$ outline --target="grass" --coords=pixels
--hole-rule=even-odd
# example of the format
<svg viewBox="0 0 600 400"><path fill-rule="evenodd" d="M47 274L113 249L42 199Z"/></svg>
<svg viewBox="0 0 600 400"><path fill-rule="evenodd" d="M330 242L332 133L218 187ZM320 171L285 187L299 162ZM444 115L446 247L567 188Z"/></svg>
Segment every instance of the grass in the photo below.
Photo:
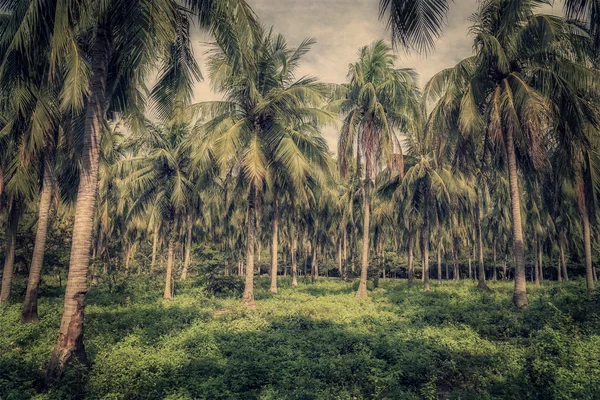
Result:
<svg viewBox="0 0 600 400"><path fill-rule="evenodd" d="M40 394L34 389L41 383L43 366L52 350L60 317L61 291L46 283L42 288L39 325L19 325L20 303L0 308L0 399L53 399L62 398L119 399L426 399L600 399L600 298L586 298L583 280L561 285L545 282L543 288L530 287L530 310L518 312L511 306L511 282L491 283L492 292L477 291L473 282L434 283L431 293L423 293L419 284L409 288L406 281L381 282L366 301L354 300L352 284L336 280L321 280L314 284L302 282L300 287L292 289L289 280L281 280L279 295L268 293L268 279L257 280L257 311L243 310L238 299L207 297L199 282L189 281L177 288L174 302L162 302L160 278L130 278L113 287L94 288L87 298L85 344L91 366L87 369L74 368L54 387Z"/></svg>

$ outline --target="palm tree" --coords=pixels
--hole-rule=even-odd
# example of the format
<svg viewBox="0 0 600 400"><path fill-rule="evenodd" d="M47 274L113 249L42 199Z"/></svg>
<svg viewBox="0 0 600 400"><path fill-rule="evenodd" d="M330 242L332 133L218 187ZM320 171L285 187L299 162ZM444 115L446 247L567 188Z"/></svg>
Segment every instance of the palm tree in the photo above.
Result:
<svg viewBox="0 0 600 400"><path fill-rule="evenodd" d="M538 1L517 2L506 0L489 0L481 3L478 10L472 17L473 25L471 31L475 38L475 56L460 62L456 67L443 71L434 77L425 94L441 95L442 99L434 111L440 120L445 118L453 124L456 130L475 144L480 151L482 163L488 163L490 153L503 157L502 164L506 169L509 180L515 263L515 281L514 304L520 308L527 307L524 255L523 228L521 217L521 192L519 186L519 169L525 174L540 169L544 162L545 152L541 145L542 139L553 125L552 88L565 87L561 82L570 80L582 72L580 68L566 67L577 65L573 58L582 52L576 48L582 40L580 31L559 17L534 14L535 9L544 2Z"/></svg>
<svg viewBox="0 0 600 400"><path fill-rule="evenodd" d="M387 26L392 32L392 38L407 48L412 48L418 51L426 52L434 47L436 41L441 35L445 18L449 8L450 0L380 0L380 18L387 17ZM570 18L580 19L590 27L590 31L594 40L594 45L596 49L600 47L600 8L595 0L564 0L564 8L566 15ZM523 1L519 0L514 0L510 6L514 9L518 9Z"/></svg>
<svg viewBox="0 0 600 400"><path fill-rule="evenodd" d="M261 202L265 186L277 175L286 180L300 192L308 179L313 175L311 168L311 156L322 160L326 148L324 140L315 131L315 127L333 119L329 114L318 109L324 102L327 87L310 77L296 79L295 75L302 57L315 41L307 39L296 49L289 48L283 36L259 29L256 33L252 51L237 58L244 61L236 65L236 57L216 48L209 60L210 78L215 88L225 96L225 101L196 104L194 108L210 115L210 120L204 125L201 133L203 137L195 152L199 164L213 156L225 170L235 169L235 178L247 187L246 279L243 304L250 308L255 308L254 295L254 260L256 240L256 212L257 202Z"/></svg>
<svg viewBox="0 0 600 400"><path fill-rule="evenodd" d="M392 53L391 48L381 40L360 49L358 61L350 66L348 77L350 81L345 87L345 97L336 105L344 117L343 125L338 145L338 162L343 175L347 175L349 162L353 159L356 164L356 171L364 170L363 193L363 228L361 270L361 278L356 298L367 297L367 281L369 258L370 215L371 205L371 186L381 164L392 165L393 154L401 151L398 138L398 131L407 130L412 122L418 118L418 93L414 80L414 72L409 69L398 69L393 66L396 58ZM355 150L357 155L352 157Z"/></svg>
<svg viewBox="0 0 600 400"><path fill-rule="evenodd" d="M174 89L184 86L191 89L191 83L197 75L189 46L189 26L190 12L175 0L137 0L133 2L108 1L100 8L97 0L86 0L58 7L56 19L64 23L54 30L53 38L57 54L70 62L79 61L81 65L90 66L88 76L79 76L80 80L87 83L88 92L81 152L81 161L69 271L59 338L47 371L47 380L53 380L61 373L64 365L74 358L85 360L82 337L84 303L87 277L98 176L99 148L102 130L108 112L123 112L132 117L139 117L138 101L142 94L137 90L144 82L152 66L159 66L163 71L152 95L160 101L180 92ZM199 16L200 26L208 28L220 39L224 40L224 47L237 47L233 27L237 21L241 30L248 20L253 20L253 15L243 0L231 0L220 2L208 1L188 2L193 13ZM72 56L80 52L75 32L81 32L92 43L88 60L79 60Z"/></svg>

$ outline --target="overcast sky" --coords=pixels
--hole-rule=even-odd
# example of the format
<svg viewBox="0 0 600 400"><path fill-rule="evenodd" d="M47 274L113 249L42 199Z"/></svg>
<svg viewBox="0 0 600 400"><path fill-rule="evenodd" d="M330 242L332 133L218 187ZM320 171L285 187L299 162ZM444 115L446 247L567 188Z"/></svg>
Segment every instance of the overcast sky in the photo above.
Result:
<svg viewBox="0 0 600 400"><path fill-rule="evenodd" d="M286 37L290 46L298 45L306 37L313 37L318 41L305 57L300 71L301 75L314 75L324 82L341 83L345 82L349 64L356 60L358 49L378 39L390 40L390 33L386 32L384 22L379 20L378 7L379 0L247 0L265 27L273 26L275 31L280 32ZM419 82L421 86L438 71L454 65L460 60L472 54L472 39L468 36L469 16L476 10L477 0L456 0L451 6L443 36L437 43L434 51L426 57L399 51L398 66L414 68L419 75ZM207 82L202 82L195 88L195 101L216 100L219 96L211 92ZM331 129L324 132L331 150L335 152L338 136L336 131ZM198 35L195 41L195 54L202 61L205 56L201 41L207 39Z"/></svg>

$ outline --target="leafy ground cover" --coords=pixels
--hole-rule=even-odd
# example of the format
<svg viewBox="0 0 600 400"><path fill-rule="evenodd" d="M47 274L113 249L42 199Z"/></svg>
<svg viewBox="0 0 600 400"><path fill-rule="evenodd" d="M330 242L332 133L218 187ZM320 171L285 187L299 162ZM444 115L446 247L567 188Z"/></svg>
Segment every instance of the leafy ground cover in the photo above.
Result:
<svg viewBox="0 0 600 400"><path fill-rule="evenodd" d="M59 398L120 399L431 399L600 399L600 297L586 297L584 280L561 284L545 282L543 288L530 287L530 310L519 313L511 304L511 282L490 283L493 292L478 291L472 281L433 283L431 293L424 293L419 283L410 288L406 281L380 281L367 300L354 299L353 284L334 279L305 282L295 289L283 278L279 295L269 294L267 278L257 280L257 311L243 309L238 298L208 296L201 282L192 280L176 288L174 302L161 301L161 280L148 277L130 277L109 287L94 287L89 293L85 330L89 368L72 368L55 387L39 392L45 363L53 347L60 318L61 289L47 276L42 287L39 325L19 325L20 304L16 303L0 308L0 399Z"/></svg>

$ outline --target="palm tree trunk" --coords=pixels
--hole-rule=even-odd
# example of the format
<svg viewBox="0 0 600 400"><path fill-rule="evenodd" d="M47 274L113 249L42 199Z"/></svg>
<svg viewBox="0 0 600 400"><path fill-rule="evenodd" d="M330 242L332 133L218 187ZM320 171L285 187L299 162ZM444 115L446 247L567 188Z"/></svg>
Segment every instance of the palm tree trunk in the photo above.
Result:
<svg viewBox="0 0 600 400"><path fill-rule="evenodd" d="M108 67L110 56L110 43L108 27L101 23L97 29L95 42L92 49L92 72L89 88L90 93L87 106L83 139L79 186L76 204L72 238L70 262L62 316L58 340L46 374L47 381L52 381L60 375L65 365L75 358L85 363L85 351L83 345L84 302L87 289L87 277L89 266L89 257L92 235L94 210L97 190L100 144L107 103L106 98L106 86Z"/></svg>
<svg viewBox="0 0 600 400"><path fill-rule="evenodd" d="M569 280L566 261L565 248L565 239L564 234L565 233L561 232L561 236L559 240L560 246L559 244L562 269L562 273L564 280L568 282Z"/></svg>
<svg viewBox="0 0 600 400"><path fill-rule="evenodd" d="M16 249L16 239L19 220L20 218L19 201L11 199L9 207L6 234L6 249L3 272L1 289L0 290L0 304L7 303L10 297L14 270L14 265Z"/></svg>
<svg viewBox="0 0 600 400"><path fill-rule="evenodd" d="M558 282L562 282L561 259L559 254L557 258L557 280Z"/></svg>
<svg viewBox="0 0 600 400"><path fill-rule="evenodd" d="M311 272L311 278L312 282L314 282L318 276L318 259L317 248L317 244L315 241L315 244L310 247L312 247L312 251Z"/></svg>
<svg viewBox="0 0 600 400"><path fill-rule="evenodd" d="M413 237L410 233L409 235L408 242L408 277L409 285L413 283L414 279L414 263L413 242Z"/></svg>
<svg viewBox="0 0 600 400"><path fill-rule="evenodd" d="M584 241L585 261L586 284L588 292L592 292L594 289L594 284L592 260L591 241L591 233L589 213L587 208L587 202L583 177L583 172L581 166L577 167L576 176L577 198L578 207L582 220Z"/></svg>
<svg viewBox="0 0 600 400"><path fill-rule="evenodd" d="M362 250L361 259L361 275L358 289L356 294L356 298L363 298L368 297L367 286L369 255L369 244L370 222L370 183L368 179L365 179L364 188L363 226Z"/></svg>
<svg viewBox="0 0 600 400"><path fill-rule="evenodd" d="M154 269L156 262L157 253L159 236L159 225L157 222L154 227L153 240L152 254L151 265L151 271L154 270Z"/></svg>
<svg viewBox="0 0 600 400"><path fill-rule="evenodd" d="M515 306L522 309L528 307L528 301L526 287L526 274L524 260L524 249L522 225L521 214L521 204L518 181L516 158L513 133L511 129L506 129L506 147L508 162L508 169L510 192L513 235L515 265L514 278L514 290L513 301Z"/></svg>
<svg viewBox="0 0 600 400"><path fill-rule="evenodd" d="M186 280L191 261L191 252L192 240L193 222L193 218L191 212L187 217L187 229L185 249L185 255L184 266L182 270L181 276L181 280L184 281Z"/></svg>
<svg viewBox="0 0 600 400"><path fill-rule="evenodd" d="M477 234L478 248L479 257L478 270L478 287L482 289L488 290L489 288L487 285L484 265L483 246L482 234L481 223L481 212L479 204L479 200L477 200L475 214L476 212L475 218Z"/></svg>
<svg viewBox="0 0 600 400"><path fill-rule="evenodd" d="M291 236L292 244L291 253L292 275L292 286L296 287L298 286L297 277L298 272L297 267L297 235L296 226L297 222L294 216L291 227Z"/></svg>
<svg viewBox="0 0 600 400"><path fill-rule="evenodd" d="M540 244L539 243L539 238L536 238L535 249L535 255L534 276L535 285L540 287L539 267L540 262L539 257L540 253L539 248Z"/></svg>
<svg viewBox="0 0 600 400"><path fill-rule="evenodd" d="M54 175L52 171L54 164L54 146L46 150L42 187L40 197L36 235L31 264L23 308L21 318L21 323L38 322L37 306L38 291L43 263L49 220L49 213L51 205L52 195L54 191L55 183Z"/></svg>
<svg viewBox="0 0 600 400"><path fill-rule="evenodd" d="M256 189L254 183L251 182L248 197L247 245L246 252L246 270L245 287L243 295L242 304L251 309L257 308L254 299L254 277L255 269L254 262L256 235L256 217L255 212L256 202Z"/></svg>
<svg viewBox="0 0 600 400"><path fill-rule="evenodd" d="M441 250L441 238L438 242L437 251L437 277L438 283L441 283L442 274L441 255L442 251Z"/></svg>
<svg viewBox="0 0 600 400"><path fill-rule="evenodd" d="M279 214L277 194L276 191L274 195L273 206L273 229L272 244L271 248L272 252L271 261L271 278L270 293L278 293L277 284L278 262L277 258L278 256L278 240Z"/></svg>
<svg viewBox="0 0 600 400"><path fill-rule="evenodd" d="M472 269L471 256L469 253L468 260L468 275L469 279L472 279Z"/></svg>
<svg viewBox="0 0 600 400"><path fill-rule="evenodd" d="M496 243L496 239L494 239L493 258L493 281L496 282L497 280L497 254Z"/></svg>
<svg viewBox="0 0 600 400"><path fill-rule="evenodd" d="M425 211L424 220L422 229L421 234L422 256L422 267L423 273L424 291L430 291L429 272L429 230L428 211Z"/></svg>
<svg viewBox="0 0 600 400"><path fill-rule="evenodd" d="M165 300L171 300L173 299L171 287L172 275L174 259L174 241L172 231L169 235L168 250L167 265L165 285L164 293L163 298Z"/></svg>
<svg viewBox="0 0 600 400"><path fill-rule="evenodd" d="M348 273L348 256L347 247L348 241L347 236L347 226L344 226L343 239L343 266L342 277L344 280L347 279Z"/></svg>
<svg viewBox="0 0 600 400"><path fill-rule="evenodd" d="M128 242L127 245L126 257L125 262L125 269L127 274L129 274L130 265L130 261L132 250L132 244Z"/></svg>

